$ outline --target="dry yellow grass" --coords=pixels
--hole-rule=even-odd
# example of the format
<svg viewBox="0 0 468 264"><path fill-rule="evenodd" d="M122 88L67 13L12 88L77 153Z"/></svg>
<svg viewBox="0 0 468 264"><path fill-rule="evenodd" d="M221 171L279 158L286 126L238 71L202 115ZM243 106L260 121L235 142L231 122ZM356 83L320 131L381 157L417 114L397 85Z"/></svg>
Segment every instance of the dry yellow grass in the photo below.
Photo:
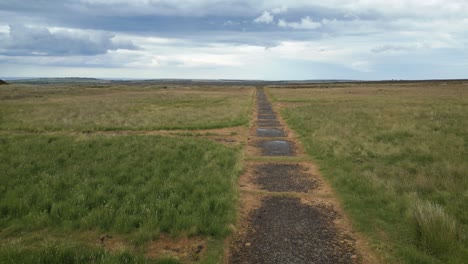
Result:
<svg viewBox="0 0 468 264"><path fill-rule="evenodd" d="M108 85L101 87L92 87L85 85L10 85L0 90L0 130L19 130L32 131L65 130L91 131L98 130L148 130L171 129L203 129L238 126L247 124L249 120L253 88L199 87L188 88L180 87L163 88L158 86L116 86Z"/></svg>

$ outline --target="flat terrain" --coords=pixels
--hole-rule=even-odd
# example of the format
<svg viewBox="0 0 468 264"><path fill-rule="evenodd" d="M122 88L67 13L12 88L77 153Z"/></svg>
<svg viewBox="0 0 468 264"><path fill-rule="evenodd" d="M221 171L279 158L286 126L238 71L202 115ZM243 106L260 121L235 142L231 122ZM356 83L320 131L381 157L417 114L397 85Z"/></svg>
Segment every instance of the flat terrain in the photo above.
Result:
<svg viewBox="0 0 468 264"><path fill-rule="evenodd" d="M163 84L139 83L9 84L0 87L0 259L0 263L309 263L465 263L468 255L468 82L460 81L423 82L278 84L263 88L266 94L257 95L253 86L182 83Z"/></svg>
<svg viewBox="0 0 468 264"><path fill-rule="evenodd" d="M8 85L0 89L0 194L0 263L190 263L195 262L218 263L223 256L223 240L230 233L236 218L237 191L235 184L242 168L240 133L246 131L251 112L253 89L248 87L154 87L82 84L83 85Z"/></svg>
<svg viewBox="0 0 468 264"><path fill-rule="evenodd" d="M306 88L299 87L295 89L270 88L266 90L275 101L274 105L283 108L281 113L291 127L299 136L306 150L312 157L337 193L345 210L350 216L355 227L370 237L375 248L390 262L421 263L464 263L468 257L468 242L467 238L468 222L468 96L468 82L424 82L406 83L395 82L391 83L347 84L332 84L310 85Z"/></svg>
<svg viewBox="0 0 468 264"><path fill-rule="evenodd" d="M29 85L14 84L5 86L0 89L0 130L21 131L61 131L143 130L180 129L203 129L242 126L247 124L253 90L248 88L231 87L227 88L219 87L200 87L141 85L81 84L68 85L62 84L42 85Z"/></svg>

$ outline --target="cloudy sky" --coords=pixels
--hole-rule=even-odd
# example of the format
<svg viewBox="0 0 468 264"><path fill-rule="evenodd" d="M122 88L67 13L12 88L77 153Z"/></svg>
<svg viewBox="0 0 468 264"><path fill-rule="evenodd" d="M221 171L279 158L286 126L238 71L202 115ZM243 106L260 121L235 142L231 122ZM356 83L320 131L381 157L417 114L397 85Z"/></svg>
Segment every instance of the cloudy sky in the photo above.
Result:
<svg viewBox="0 0 468 264"><path fill-rule="evenodd" d="M462 0L285 0L236 0L232 1L208 0L0 0L0 77L69 77L132 78L196 78L263 79L267 80L292 79L406 79L468 78L468 0Z"/></svg>

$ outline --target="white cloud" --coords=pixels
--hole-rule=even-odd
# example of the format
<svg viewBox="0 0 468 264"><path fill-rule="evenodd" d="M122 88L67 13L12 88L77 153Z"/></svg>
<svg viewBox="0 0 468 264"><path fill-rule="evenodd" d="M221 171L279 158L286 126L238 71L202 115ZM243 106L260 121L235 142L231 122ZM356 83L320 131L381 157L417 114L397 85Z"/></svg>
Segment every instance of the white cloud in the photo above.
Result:
<svg viewBox="0 0 468 264"><path fill-rule="evenodd" d="M288 8L289 7L283 6L280 7L274 8L271 10L272 15L273 14L281 14L287 12Z"/></svg>
<svg viewBox="0 0 468 264"><path fill-rule="evenodd" d="M413 44L406 44L408 45L402 44L398 45L390 44L386 44L375 47L371 49L372 52L377 53L389 53L402 52L406 52L417 49L426 48L430 48L426 45L421 43L415 43Z"/></svg>
<svg viewBox="0 0 468 264"><path fill-rule="evenodd" d="M231 20L229 20L225 22L224 21L223 26L236 26L241 24L239 22L235 22Z"/></svg>
<svg viewBox="0 0 468 264"><path fill-rule="evenodd" d="M273 22L274 20L273 14L272 16L270 13L271 12L265 11L260 16L255 19L254 20L255 23L262 23L269 24Z"/></svg>
<svg viewBox="0 0 468 264"><path fill-rule="evenodd" d="M279 27L288 28L299 29L308 30L317 29L321 27L322 27L322 23L313 21L308 15L307 17L303 18L302 18L300 22L288 22L282 19L279 20L278 25Z"/></svg>
<svg viewBox="0 0 468 264"><path fill-rule="evenodd" d="M0 24L0 34L9 34L10 30L10 29L9 25L5 24L4 25Z"/></svg>

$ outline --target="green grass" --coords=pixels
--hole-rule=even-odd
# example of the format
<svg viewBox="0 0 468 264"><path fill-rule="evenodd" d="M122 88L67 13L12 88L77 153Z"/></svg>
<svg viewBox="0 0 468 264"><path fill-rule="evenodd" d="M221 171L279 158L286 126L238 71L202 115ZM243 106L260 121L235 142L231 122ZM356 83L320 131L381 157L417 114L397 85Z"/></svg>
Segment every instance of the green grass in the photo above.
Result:
<svg viewBox="0 0 468 264"><path fill-rule="evenodd" d="M27 263L48 264L59 264L68 263L72 264L85 263L100 263L104 264L123 263L150 263L159 264L180 263L172 259L149 260L141 256L135 256L134 254L127 252L112 253L98 248L94 248L83 245L69 244L71 243L63 244L48 243L44 245L40 248L36 249L26 248L20 246L14 245L3 246L0 250L0 263L7 264Z"/></svg>
<svg viewBox="0 0 468 264"><path fill-rule="evenodd" d="M27 258L42 259L43 251L45 262L49 263L49 257L60 263L63 259L74 258L76 263L83 263L83 258L102 258L102 263L112 263L127 256L123 253L115 254L96 249L76 250L69 240L50 248L42 242L48 233L54 239L63 234L73 235L82 232L108 233L124 238L137 248L156 238L162 233L168 233L174 236L198 236L211 237L219 242L230 233L230 226L235 220L236 180L240 170L238 150L200 139L153 136L80 136L12 135L2 135L0 139L0 245L0 261L18 258L20 262L40 263ZM30 237L39 232L46 232L37 239ZM20 241L11 248L10 241Z"/></svg>
<svg viewBox="0 0 468 264"><path fill-rule="evenodd" d="M350 215L355 226L370 237L376 250L390 262L419 263L464 263L468 257L468 117L468 85L464 83L423 83L424 84L354 84L350 87L303 89L267 89L273 100L293 104L282 112L288 123L299 135L307 151L319 165L323 174L330 182L338 194L346 211Z"/></svg>
<svg viewBox="0 0 468 264"><path fill-rule="evenodd" d="M457 222L454 217L446 213L442 206L428 202L414 201L411 208L411 219L413 220L415 233L420 246L435 255L452 254L452 251L457 248L456 242L460 240L460 231Z"/></svg>
<svg viewBox="0 0 468 264"><path fill-rule="evenodd" d="M141 86L76 84L64 85L14 85L3 86L0 90L0 130L18 131L55 131L59 130L72 131L121 130L199 129L228 127L248 125L254 90L250 88L234 87L230 88L202 87L185 88L179 87Z"/></svg>

